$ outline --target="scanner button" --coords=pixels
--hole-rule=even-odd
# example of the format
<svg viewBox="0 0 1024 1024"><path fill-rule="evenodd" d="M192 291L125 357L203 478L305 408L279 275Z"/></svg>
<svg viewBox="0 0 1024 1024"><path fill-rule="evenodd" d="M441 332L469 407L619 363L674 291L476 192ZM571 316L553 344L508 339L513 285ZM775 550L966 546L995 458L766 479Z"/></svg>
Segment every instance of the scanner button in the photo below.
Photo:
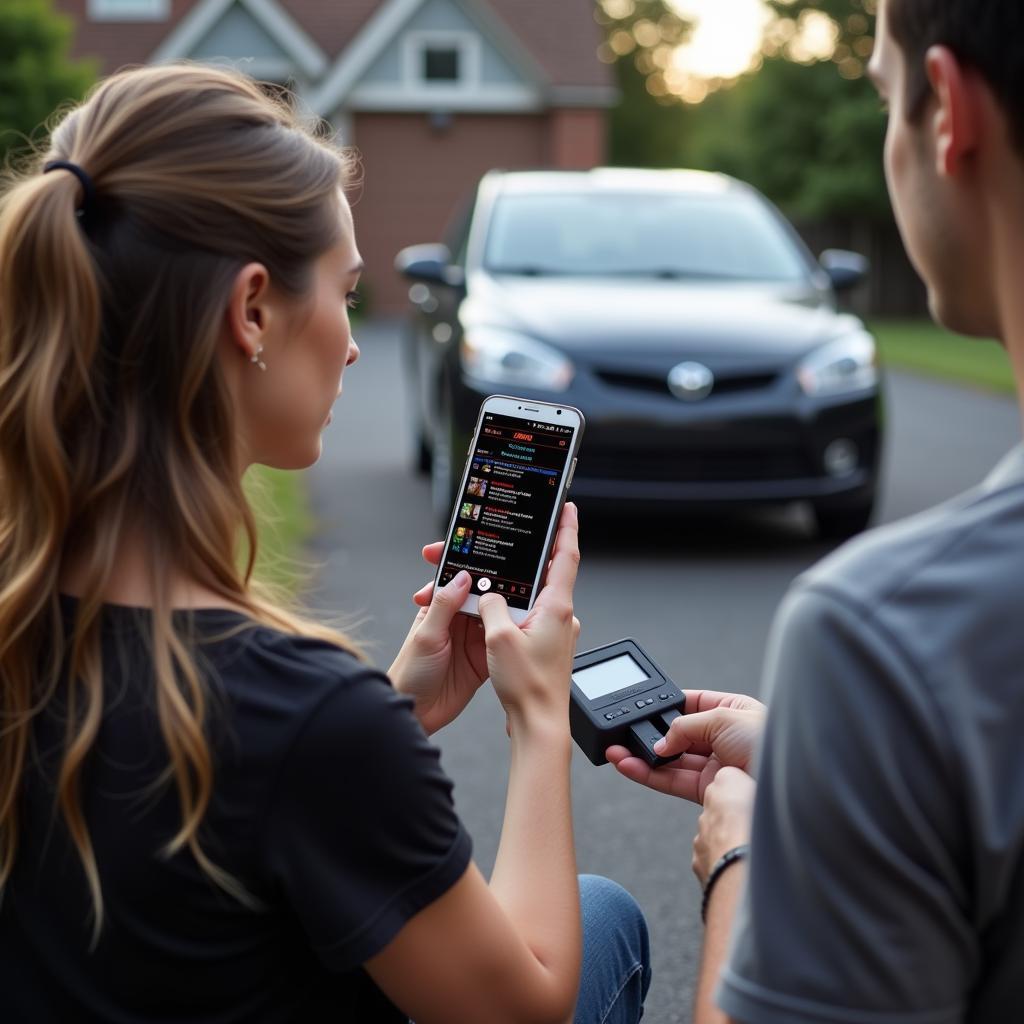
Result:
<svg viewBox="0 0 1024 1024"><path fill-rule="evenodd" d="M665 693L659 694L659 700L664 700L669 699L669 694Z"/></svg>
<svg viewBox="0 0 1024 1024"><path fill-rule="evenodd" d="M612 720L617 717L617 713L607 713L605 716L606 720Z"/></svg>
<svg viewBox="0 0 1024 1024"><path fill-rule="evenodd" d="M654 698L649 698L643 703L648 706L653 704L654 702Z"/></svg>
<svg viewBox="0 0 1024 1024"><path fill-rule="evenodd" d="M636 707L638 708L642 708L644 707L646 702L643 700L637 700L636 703Z"/></svg>

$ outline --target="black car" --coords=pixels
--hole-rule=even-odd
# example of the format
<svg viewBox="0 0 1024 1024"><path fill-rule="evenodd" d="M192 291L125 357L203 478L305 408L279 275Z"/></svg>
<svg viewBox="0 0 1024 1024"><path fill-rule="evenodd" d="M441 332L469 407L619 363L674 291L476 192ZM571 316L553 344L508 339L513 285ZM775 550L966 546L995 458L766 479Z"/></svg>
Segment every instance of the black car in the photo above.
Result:
<svg viewBox="0 0 1024 1024"><path fill-rule="evenodd" d="M632 508L810 501L822 536L845 537L866 527L875 501L881 442L880 380L875 341L858 318L837 312L835 294L863 279L867 261L853 253L830 251L818 263L776 209L752 188L726 176L694 172L599 169L587 172L491 172L481 181L471 207L445 244L413 246L398 254L397 268L414 282L409 295L415 306L407 346L415 444L421 469L431 468L436 514L446 520L480 403L488 394L501 393L572 404L582 409L588 425L573 485L573 497L584 505L603 503Z"/></svg>

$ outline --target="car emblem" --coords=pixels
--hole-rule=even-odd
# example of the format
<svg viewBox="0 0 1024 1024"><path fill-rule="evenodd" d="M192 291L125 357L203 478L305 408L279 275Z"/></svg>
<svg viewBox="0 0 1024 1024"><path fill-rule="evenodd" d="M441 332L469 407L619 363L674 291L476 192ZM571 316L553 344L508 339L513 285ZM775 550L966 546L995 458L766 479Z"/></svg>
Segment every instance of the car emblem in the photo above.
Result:
<svg viewBox="0 0 1024 1024"><path fill-rule="evenodd" d="M668 376L668 386L673 395L685 401L697 401L706 398L711 392L714 385L714 376L710 369L703 365L695 362L683 362L672 369Z"/></svg>

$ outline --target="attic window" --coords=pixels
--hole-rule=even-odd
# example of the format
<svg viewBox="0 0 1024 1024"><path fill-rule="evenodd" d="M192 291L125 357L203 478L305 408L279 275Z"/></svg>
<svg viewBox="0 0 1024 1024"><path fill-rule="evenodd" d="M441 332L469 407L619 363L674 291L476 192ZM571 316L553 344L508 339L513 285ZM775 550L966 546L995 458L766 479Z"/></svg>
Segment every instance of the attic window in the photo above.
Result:
<svg viewBox="0 0 1024 1024"><path fill-rule="evenodd" d="M433 82L457 82L460 78L460 51L458 47L428 46L422 50L423 63L422 76L424 81Z"/></svg>
<svg viewBox="0 0 1024 1024"><path fill-rule="evenodd" d="M405 67L404 76L406 88L455 89L462 92L479 84L481 77L481 38L475 33L466 31L421 30L408 32L404 40Z"/></svg>
<svg viewBox="0 0 1024 1024"><path fill-rule="evenodd" d="M167 19L170 13L170 0L88 0L87 15L93 21L161 21Z"/></svg>

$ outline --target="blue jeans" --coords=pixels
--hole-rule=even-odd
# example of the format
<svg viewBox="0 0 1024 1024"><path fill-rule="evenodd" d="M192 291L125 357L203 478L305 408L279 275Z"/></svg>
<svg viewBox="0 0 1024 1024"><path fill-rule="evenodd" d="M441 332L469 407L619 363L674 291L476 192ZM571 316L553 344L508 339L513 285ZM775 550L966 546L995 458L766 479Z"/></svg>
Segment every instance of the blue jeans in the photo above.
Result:
<svg viewBox="0 0 1024 1024"><path fill-rule="evenodd" d="M580 990L573 1024L638 1024L643 1014L643 1003L650 985L651 974L648 932L643 913L631 895L617 883L597 875L581 875L579 879L583 922L583 958Z"/></svg>

